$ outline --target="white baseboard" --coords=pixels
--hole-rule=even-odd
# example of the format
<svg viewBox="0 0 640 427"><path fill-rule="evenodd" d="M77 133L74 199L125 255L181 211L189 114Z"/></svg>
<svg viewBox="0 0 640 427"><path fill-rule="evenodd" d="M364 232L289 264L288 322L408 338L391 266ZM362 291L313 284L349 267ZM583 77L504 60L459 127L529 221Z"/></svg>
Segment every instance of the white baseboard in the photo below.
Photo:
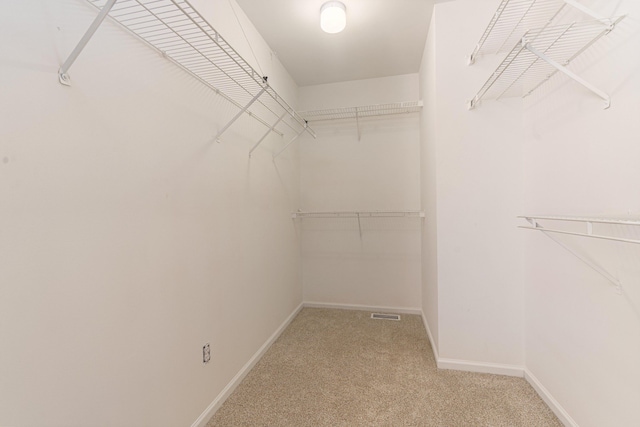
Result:
<svg viewBox="0 0 640 427"><path fill-rule="evenodd" d="M417 314L421 316L439 369L445 369L521 377L525 378L566 427L580 427L539 381L528 369L518 366L440 358L424 313L420 309L408 308L387 307L309 302L304 302L297 307L234 377L190 427L204 427L210 419L266 352L293 320L303 307L374 311L403 314Z"/></svg>
<svg viewBox="0 0 640 427"><path fill-rule="evenodd" d="M423 322L425 328L428 336L436 364L439 358L437 346L436 345L428 323L426 317L422 311L421 310L421 315Z"/></svg>
<svg viewBox="0 0 640 427"><path fill-rule="evenodd" d="M524 367L514 365L510 365L471 361L454 359L439 358L437 361L437 367L440 369L456 370L472 372L494 374L524 378Z"/></svg>
<svg viewBox="0 0 640 427"><path fill-rule="evenodd" d="M421 315L422 313L421 309L417 308L409 308L377 306L371 306L352 304L340 304L316 302L303 302L304 307L315 308L320 308L341 309L348 310L371 311L399 314L408 314Z"/></svg>
<svg viewBox="0 0 640 427"><path fill-rule="evenodd" d="M251 358L234 377L191 426L192 427L204 427L215 413L261 358L287 327L300 311L305 304L300 304L288 317Z"/></svg>
<svg viewBox="0 0 640 427"><path fill-rule="evenodd" d="M524 377L531 386L535 389L538 394L566 427L579 427L577 423L571 417L551 394L529 370L525 368L524 373Z"/></svg>

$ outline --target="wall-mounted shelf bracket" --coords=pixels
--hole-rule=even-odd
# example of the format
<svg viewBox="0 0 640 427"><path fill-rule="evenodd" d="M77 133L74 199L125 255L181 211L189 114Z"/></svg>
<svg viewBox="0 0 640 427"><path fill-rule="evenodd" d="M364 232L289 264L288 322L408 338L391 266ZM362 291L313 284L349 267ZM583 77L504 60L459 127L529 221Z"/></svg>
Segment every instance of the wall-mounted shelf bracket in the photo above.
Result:
<svg viewBox="0 0 640 427"><path fill-rule="evenodd" d="M245 106L225 125L221 130L220 129L214 139L216 142L220 142L219 138L236 120L246 112L253 103L257 101L260 97L267 89L268 85L267 81L267 77L262 77L265 85Z"/></svg>
<svg viewBox="0 0 640 427"><path fill-rule="evenodd" d="M305 121L305 125L302 130L299 131L289 142L288 144L275 154L274 153L273 157L274 160L281 154L292 144L306 131L307 127L307 123Z"/></svg>
<svg viewBox="0 0 640 427"><path fill-rule="evenodd" d="M539 58L547 63L570 78L579 83L605 101L605 105L604 109L608 109L611 104L611 99L608 94L600 90L576 74L571 71L566 67L558 63L533 47L529 41L523 39L522 43L524 47ZM530 95L533 89L523 96L525 97Z"/></svg>
<svg viewBox="0 0 640 427"><path fill-rule="evenodd" d="M275 128L282 120L287 114L286 110L270 128L260 139L252 148L249 153L249 156L251 159L252 153L262 142L271 132L273 132Z"/></svg>
<svg viewBox="0 0 640 427"><path fill-rule="evenodd" d="M69 78L68 71L78 57L84 48L100 26L115 4L117 0L108 0L104 7L100 11L98 15L94 20L78 44L74 49L58 71L59 82L64 85L69 86L71 85L70 76Z"/></svg>
<svg viewBox="0 0 640 427"><path fill-rule="evenodd" d="M594 234L593 229L593 224L605 224L631 226L640 226L640 221L620 220L613 219L591 218L560 217L540 216L535 217L529 216L519 216L528 222L531 226L519 226L519 228L540 231L569 252L614 285L618 294L622 294L622 284L618 279L592 260L574 250L564 243L553 237L553 234L560 234L620 242L636 244L640 244L640 240L628 239L598 234ZM586 232L584 233L563 230L544 228L538 221L540 220L577 222L586 224Z"/></svg>

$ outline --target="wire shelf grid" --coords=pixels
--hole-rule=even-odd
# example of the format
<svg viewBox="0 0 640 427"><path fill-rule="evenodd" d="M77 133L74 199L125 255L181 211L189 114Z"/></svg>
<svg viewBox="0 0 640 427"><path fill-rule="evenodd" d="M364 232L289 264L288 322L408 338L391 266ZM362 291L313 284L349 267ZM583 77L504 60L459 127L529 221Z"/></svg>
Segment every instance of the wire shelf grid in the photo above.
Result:
<svg viewBox="0 0 640 427"><path fill-rule="evenodd" d="M559 69L550 62L529 49L535 47L535 51L541 53L547 58L565 67L603 36L609 33L613 28L623 17L618 17L606 23L600 20L579 22L542 28L528 31L508 54L502 62L477 93L471 102L472 106L484 98L489 99L518 96L526 97L558 73Z"/></svg>
<svg viewBox="0 0 640 427"><path fill-rule="evenodd" d="M502 0L491 20L484 32L470 57L470 64L473 64L477 56L484 54L495 54L508 51L528 30L536 28L543 28L552 23L563 10L567 4L564 0Z"/></svg>
<svg viewBox="0 0 640 427"><path fill-rule="evenodd" d="M185 70L242 110L246 108L246 113L258 120L269 129L276 120L297 131L303 129L315 136L302 117L270 87L265 77L256 72L195 9L187 0L118 0L109 13L112 18ZM101 10L109 0L86 0ZM279 119L284 111L292 118L291 122ZM283 134L274 127L275 133ZM259 96L262 92L269 96Z"/></svg>
<svg viewBox="0 0 640 427"><path fill-rule="evenodd" d="M395 103L379 104L363 106L347 107L328 109L305 111L298 113L309 122L316 121L347 119L351 119L387 115L406 114L420 111L423 105L421 101L410 101Z"/></svg>

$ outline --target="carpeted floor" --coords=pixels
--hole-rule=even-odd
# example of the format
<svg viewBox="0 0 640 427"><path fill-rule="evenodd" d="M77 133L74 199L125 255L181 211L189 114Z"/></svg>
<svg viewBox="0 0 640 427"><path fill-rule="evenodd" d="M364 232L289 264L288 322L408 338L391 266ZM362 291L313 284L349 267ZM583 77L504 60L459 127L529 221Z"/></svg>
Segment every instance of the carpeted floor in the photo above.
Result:
<svg viewBox="0 0 640 427"><path fill-rule="evenodd" d="M415 315L402 315L402 321L372 320L369 312L304 308L208 423L206 427L225 426L296 426L407 426L472 427L563 426L524 379L437 369L421 318Z"/></svg>

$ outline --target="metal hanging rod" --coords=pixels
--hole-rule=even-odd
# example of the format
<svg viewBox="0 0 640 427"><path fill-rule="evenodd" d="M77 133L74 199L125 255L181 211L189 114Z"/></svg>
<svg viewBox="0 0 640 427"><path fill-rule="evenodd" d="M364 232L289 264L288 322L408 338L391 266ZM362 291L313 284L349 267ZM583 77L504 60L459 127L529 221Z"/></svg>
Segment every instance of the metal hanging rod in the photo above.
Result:
<svg viewBox="0 0 640 427"><path fill-rule="evenodd" d="M281 123L297 132L301 129L316 138L315 134L303 118L284 101L267 82L267 78L254 70L192 6L188 0L87 0L101 12L60 70L60 81L69 86L68 70L107 14L117 22L144 41L163 55L239 108L242 112L235 117L218 132L217 139L241 114L246 114L256 119L270 130L282 136L285 133L275 127ZM279 119L283 113L289 116L291 121Z"/></svg>
<svg viewBox="0 0 640 427"><path fill-rule="evenodd" d="M421 111L423 105L422 101L411 101L404 102L348 107L306 111L300 112L300 115L310 122L346 119L355 119L358 133L358 140L361 140L360 118L388 115L405 114Z"/></svg>
<svg viewBox="0 0 640 427"><path fill-rule="evenodd" d="M567 67L573 60L601 38L614 29L616 24L622 20L623 16L607 20L600 20L574 23L548 27L527 32L506 57L474 97L468 104L469 109L475 108L483 98L492 99L498 99L511 96L519 96L526 97L559 72L563 73L584 86L600 97L605 100L605 109L611 105L609 96L572 72Z"/></svg>
<svg viewBox="0 0 640 427"><path fill-rule="evenodd" d="M422 211L405 210L403 211L335 211L313 212L306 212L300 211L292 213L292 219L305 218L386 218L425 218L425 213Z"/></svg>

